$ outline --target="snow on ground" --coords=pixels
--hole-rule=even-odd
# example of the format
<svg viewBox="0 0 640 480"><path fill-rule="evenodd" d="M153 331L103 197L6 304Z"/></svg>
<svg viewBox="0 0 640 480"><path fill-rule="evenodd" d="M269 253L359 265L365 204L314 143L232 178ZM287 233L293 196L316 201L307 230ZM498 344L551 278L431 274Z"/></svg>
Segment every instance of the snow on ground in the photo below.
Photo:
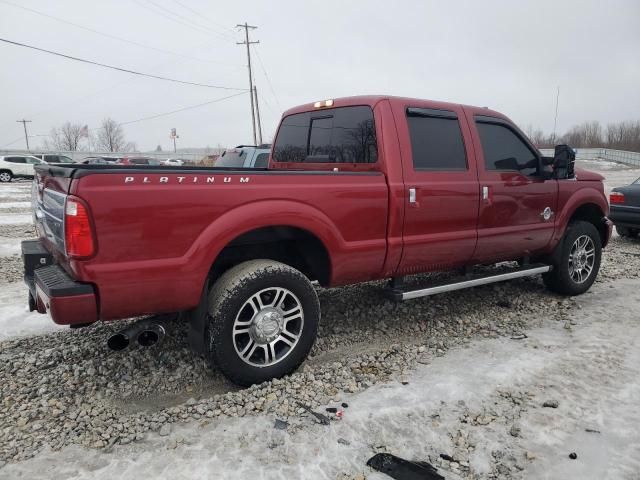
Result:
<svg viewBox="0 0 640 480"><path fill-rule="evenodd" d="M14 337L36 335L56 331L67 327L62 327L53 323L48 315L42 315L35 312L28 312L27 302L28 288L22 283L12 283L10 284L0 285L0 342Z"/></svg>
<svg viewBox="0 0 640 480"><path fill-rule="evenodd" d="M0 214L0 225L9 225L28 224L32 224L33 222L31 214Z"/></svg>
<svg viewBox="0 0 640 480"><path fill-rule="evenodd" d="M542 327L527 332L528 338L519 341L506 338L479 340L434 359L430 365L420 365L404 384L397 382L377 385L343 400L349 403L344 419L323 427L308 420L299 431L274 430L274 417L225 419L206 425L177 425L168 437L153 434L139 444L117 447L110 453L70 446L60 452L46 452L28 461L4 466L0 478L149 479L287 478L334 479L345 473L352 477L363 472L368 480L382 480L390 477L369 470L364 463L377 451L387 451L409 459L426 460L454 450L450 433L464 427L476 446L470 463L480 475L496 454L514 458L522 469L522 478L551 479L637 479L640 471L640 389L640 322L636 313L640 310L640 280L626 280L611 284L600 284L578 300L580 307L567 324L545 321ZM525 392L530 401L524 405L517 424L522 430L516 437L509 433L511 424L498 416L486 424L459 423L465 412L489 412L498 405L505 391ZM541 407L549 398L560 401L557 409ZM441 471L447 479L460 478L453 472ZM579 457L572 461L567 454L575 451Z"/></svg>
<svg viewBox="0 0 640 480"><path fill-rule="evenodd" d="M0 257L2 257L21 254L21 246L20 248L21 239L17 238L4 237L0 236Z"/></svg>
<svg viewBox="0 0 640 480"><path fill-rule="evenodd" d="M31 206L31 202L29 201L17 201L13 202L6 202L0 203L0 211L10 209L16 209L21 208L26 210L30 210Z"/></svg>

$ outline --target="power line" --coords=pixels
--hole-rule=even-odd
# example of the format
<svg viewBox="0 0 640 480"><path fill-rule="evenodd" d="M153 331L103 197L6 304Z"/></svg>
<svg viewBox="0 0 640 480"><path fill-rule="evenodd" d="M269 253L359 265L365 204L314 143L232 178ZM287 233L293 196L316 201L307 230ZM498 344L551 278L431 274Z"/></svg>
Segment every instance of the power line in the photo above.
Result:
<svg viewBox="0 0 640 480"><path fill-rule="evenodd" d="M119 67L88 60L37 47L22 43L0 38L0 41L11 44L35 50L73 60L114 70L132 74L181 84L226 90L246 91L246 89L237 88L213 85L179 80L156 75L144 73Z"/></svg>
<svg viewBox="0 0 640 480"><path fill-rule="evenodd" d="M220 98L194 105L189 106L175 110L154 115L145 117L138 119L130 121L119 123L119 125L127 125L157 118L197 108L211 104L242 95L248 93L245 91ZM100 128L95 128L90 130L96 130Z"/></svg>
<svg viewBox="0 0 640 480"><path fill-rule="evenodd" d="M265 77L269 86L271 92L280 110L283 110L274 89L269 76L267 73L258 51L259 50L255 47L254 46L254 51L258 60L258 62ZM263 97L263 102L264 100L264 95Z"/></svg>
<svg viewBox="0 0 640 480"><path fill-rule="evenodd" d="M202 62L236 67L240 67L240 65L235 65L222 62L207 60L162 49L130 40L107 33L96 30L73 22L41 12L36 10L9 2L5 0L0 0L0 2L32 13L62 23L109 38L134 45L143 48L148 49L167 54L181 57Z"/></svg>
<svg viewBox="0 0 640 480"><path fill-rule="evenodd" d="M226 35L235 40L235 36L236 32L233 30L225 26L214 21L209 17L200 12L195 10L191 7L177 0L172 0L177 4L197 16L205 19L209 22L217 26L223 30L228 31L221 34Z"/></svg>
<svg viewBox="0 0 640 480"><path fill-rule="evenodd" d="M4 148L14 144L21 140L22 140L23 137L21 136L16 139L6 144L2 145L0 148Z"/></svg>
<svg viewBox="0 0 640 480"><path fill-rule="evenodd" d="M195 23L186 17L167 9L151 0L145 0L150 4L157 8L154 8L142 3L138 0L132 0L138 5L173 22L186 26L191 29L195 28L202 33L213 34L226 41L233 41L233 40L220 34L220 33ZM165 11L169 13L164 13Z"/></svg>

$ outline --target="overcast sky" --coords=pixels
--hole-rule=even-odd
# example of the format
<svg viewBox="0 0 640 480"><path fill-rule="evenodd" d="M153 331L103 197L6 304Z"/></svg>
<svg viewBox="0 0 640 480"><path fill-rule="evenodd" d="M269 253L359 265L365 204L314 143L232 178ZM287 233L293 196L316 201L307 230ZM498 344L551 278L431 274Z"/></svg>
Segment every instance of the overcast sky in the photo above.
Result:
<svg viewBox="0 0 640 480"><path fill-rule="evenodd" d="M260 28L250 33L260 44L255 47L254 74L259 93L265 139L270 141L283 110L295 105L326 98L363 94L391 94L487 106L504 113L525 129L529 124L550 133L553 129L556 88L560 86L558 133L585 120L608 122L640 118L640 1L420 1L308 1L122 0L102 1L56 0L0 0L0 37L107 64L188 81L247 89L246 53L234 25L246 21ZM0 148L12 142L14 148L24 148L21 118L31 119L30 134L41 135L69 120L96 128L105 116L123 123L168 112L237 93L233 91L175 84L99 68L0 42ZM124 126L127 138L141 149L170 148L169 129L177 128L180 146L197 147L251 143L249 96L245 94L217 103ZM153 48L146 48L95 33L10 5L14 4ZM31 144L39 145L43 137L35 137Z"/></svg>

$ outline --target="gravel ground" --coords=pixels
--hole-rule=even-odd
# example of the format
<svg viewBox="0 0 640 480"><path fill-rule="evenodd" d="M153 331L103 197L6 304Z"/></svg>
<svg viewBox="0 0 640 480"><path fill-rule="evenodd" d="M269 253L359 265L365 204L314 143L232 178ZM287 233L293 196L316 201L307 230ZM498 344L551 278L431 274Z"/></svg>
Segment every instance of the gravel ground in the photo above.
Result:
<svg viewBox="0 0 640 480"><path fill-rule="evenodd" d="M213 418L276 415L289 421L294 430L306 413L299 404L315 407L340 400L344 392L360 392L380 382L403 380L416 365L446 355L448 350L477 338L516 337L548 320L571 328L569 317L578 308L575 300L548 294L537 277L396 304L381 297L381 281L337 289L319 290L323 316L313 353L300 370L289 377L242 390L226 382L220 374L190 352L186 344L184 327L177 321L168 322L168 335L162 348L134 348L122 353L109 352L105 344L107 336L125 325L98 324L82 329L0 342L0 465L31 458L46 446L56 450L68 445L105 449L143 439L154 430L164 436L172 424L196 421L203 426ZM598 282L612 286L611 279L640 278L640 242L614 237L605 252ZM474 425L504 417L507 423L519 419L518 406L527 402L526 392L511 392L496 396L494 413L468 412L466 421ZM23 279L19 255L0 257L0 281L5 284ZM519 471L518 463L496 455L490 469L498 476L508 476ZM34 235L29 225L0 225L0 237L27 238ZM453 466L438 460L439 464L467 478L477 478L468 465ZM451 438L464 449L470 446L460 432L450 432Z"/></svg>
<svg viewBox="0 0 640 480"><path fill-rule="evenodd" d="M242 390L228 384L202 360L191 354L186 345L184 328L176 321L168 323L169 336L162 348L134 349L119 353L107 351L104 341L117 326L100 324L83 329L0 342L0 461L13 462L33 457L45 444L56 450L71 443L101 449L142 439L151 431L162 431L164 425L192 420L205 421L213 417L237 417L272 413L284 418L298 418L303 412L299 404L315 407L339 399L342 392L359 392L381 381L400 380L418 363L446 354L449 348L479 337L516 336L546 320L568 323L569 314L577 307L574 299L555 296L547 292L537 277L397 304L381 298L381 282L319 291L324 314L317 342L310 357L301 370L289 377ZM614 278L634 278L640 275L639 243L617 238L606 251L599 282Z"/></svg>

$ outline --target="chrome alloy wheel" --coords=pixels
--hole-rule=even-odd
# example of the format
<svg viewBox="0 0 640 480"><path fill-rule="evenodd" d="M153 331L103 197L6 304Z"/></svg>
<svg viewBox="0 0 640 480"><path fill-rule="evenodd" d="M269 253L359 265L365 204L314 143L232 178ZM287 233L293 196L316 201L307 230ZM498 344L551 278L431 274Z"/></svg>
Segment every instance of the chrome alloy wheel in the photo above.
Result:
<svg viewBox="0 0 640 480"><path fill-rule="evenodd" d="M243 304L235 318L232 335L236 352L244 362L256 367L266 367L276 364L286 357L296 346L300 338L304 324L304 314L300 300L288 289L277 287L272 287L261 290L253 295Z"/></svg>
<svg viewBox="0 0 640 480"><path fill-rule="evenodd" d="M6 172L2 172L1 174L0 172L0 182L6 183L11 181L11 176L10 174Z"/></svg>
<svg viewBox="0 0 640 480"><path fill-rule="evenodd" d="M569 256L569 275L574 282L579 284L583 283L589 278L592 271L593 271L595 260L595 246L593 240L587 235L582 235L576 239L572 246Z"/></svg>

